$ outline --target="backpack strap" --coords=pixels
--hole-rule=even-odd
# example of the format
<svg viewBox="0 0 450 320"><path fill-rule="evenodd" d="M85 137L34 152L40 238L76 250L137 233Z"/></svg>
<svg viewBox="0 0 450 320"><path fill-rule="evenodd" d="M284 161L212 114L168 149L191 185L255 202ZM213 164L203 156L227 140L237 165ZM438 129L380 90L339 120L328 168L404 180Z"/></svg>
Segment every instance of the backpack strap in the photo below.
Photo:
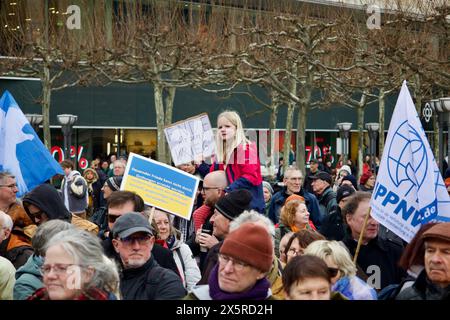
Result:
<svg viewBox="0 0 450 320"><path fill-rule="evenodd" d="M186 276L185 267L184 260L183 262L182 256L180 252L180 248L176 249L175 251L178 256L181 263L182 267L183 270L182 270L184 278L186 281Z"/></svg>

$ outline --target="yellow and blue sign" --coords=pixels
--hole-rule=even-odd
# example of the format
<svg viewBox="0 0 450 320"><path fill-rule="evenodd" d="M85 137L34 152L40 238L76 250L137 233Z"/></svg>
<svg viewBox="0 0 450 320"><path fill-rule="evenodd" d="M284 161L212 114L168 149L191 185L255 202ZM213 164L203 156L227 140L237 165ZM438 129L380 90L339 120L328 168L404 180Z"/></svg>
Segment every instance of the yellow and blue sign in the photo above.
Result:
<svg viewBox="0 0 450 320"><path fill-rule="evenodd" d="M147 205L154 206L160 209L171 213L185 219L190 220L193 206L197 195L197 190L199 182L198 178L183 171L151 159L146 158L136 154L130 153L122 184L120 189L134 192L142 197L144 201Z"/></svg>

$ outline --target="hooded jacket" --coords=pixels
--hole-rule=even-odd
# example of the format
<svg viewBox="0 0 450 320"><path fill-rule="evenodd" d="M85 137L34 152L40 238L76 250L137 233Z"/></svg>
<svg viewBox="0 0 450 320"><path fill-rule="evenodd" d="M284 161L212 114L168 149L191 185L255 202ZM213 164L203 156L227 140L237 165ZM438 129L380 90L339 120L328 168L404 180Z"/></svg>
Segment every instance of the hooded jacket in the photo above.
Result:
<svg viewBox="0 0 450 320"><path fill-rule="evenodd" d="M17 270L15 275L16 281L13 294L15 300L26 300L30 296L37 290L43 287L42 276L40 268L43 264L44 260L42 257L32 254L24 265Z"/></svg>
<svg viewBox="0 0 450 320"><path fill-rule="evenodd" d="M27 193L23 199L23 204L32 204L42 210L48 216L49 220L58 219L70 222L72 216L65 206L63 201L60 195L56 189L52 185L46 184L41 184L31 191L32 192Z"/></svg>

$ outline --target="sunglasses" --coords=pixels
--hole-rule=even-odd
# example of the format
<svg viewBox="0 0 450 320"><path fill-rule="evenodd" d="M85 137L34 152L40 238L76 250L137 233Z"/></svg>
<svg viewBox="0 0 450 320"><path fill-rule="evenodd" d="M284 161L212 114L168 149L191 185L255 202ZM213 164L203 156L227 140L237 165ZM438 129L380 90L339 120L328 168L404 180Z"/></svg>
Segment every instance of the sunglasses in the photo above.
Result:
<svg viewBox="0 0 450 320"><path fill-rule="evenodd" d="M119 215L113 215L109 213L107 215L108 218L108 222L113 223L121 216Z"/></svg>

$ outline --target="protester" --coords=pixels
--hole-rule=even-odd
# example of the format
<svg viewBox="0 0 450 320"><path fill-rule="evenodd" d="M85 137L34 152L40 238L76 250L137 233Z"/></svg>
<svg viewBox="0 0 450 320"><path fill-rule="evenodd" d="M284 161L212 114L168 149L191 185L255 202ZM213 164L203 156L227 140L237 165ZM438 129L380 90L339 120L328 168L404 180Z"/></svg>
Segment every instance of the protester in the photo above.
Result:
<svg viewBox="0 0 450 320"><path fill-rule="evenodd" d="M367 223L367 226L363 234L362 243L357 259L357 264L368 277L372 275L375 266L379 271L379 276L371 278L375 281L371 285L377 289L382 289L391 284L399 284L405 274L398 266L398 262L400 258L403 248L395 242L378 237L379 223L370 216ZM355 253L358 241L361 233L365 218L369 211L369 204L371 197L370 193L358 191L347 199L347 203L342 210L344 218L348 227L343 242L349 250L352 257Z"/></svg>
<svg viewBox="0 0 450 320"><path fill-rule="evenodd" d="M98 227L93 223L76 215L69 212L65 206L62 198L55 188L49 184L43 184L36 187L24 196L23 201L24 208L31 220L38 226L47 221L57 219L70 222L76 227L90 232L96 235L98 232Z"/></svg>
<svg viewBox="0 0 450 320"><path fill-rule="evenodd" d="M213 225L213 234L209 235L202 233L198 234L199 238L198 241L201 246L209 248L209 251L205 261L205 266L203 271L202 269L202 278L198 284L206 284L210 274L217 262L219 251L224 239L228 236L230 223L232 221L249 208L252 196L250 192L244 189L239 189L228 193L216 202L214 214L210 220Z"/></svg>
<svg viewBox="0 0 450 320"><path fill-rule="evenodd" d="M376 178L372 171L370 170L369 170L362 174L362 175L360 178L360 184L358 189L361 191L370 192L372 192L373 191L376 179Z"/></svg>
<svg viewBox="0 0 450 320"><path fill-rule="evenodd" d="M279 244L281 239L286 233L293 232L297 232L304 229L309 229L316 230L315 226L309 219L310 215L304 202L304 198L295 194L290 196L286 199L285 204L281 209L280 222L277 227L275 233L275 250L279 252Z"/></svg>
<svg viewBox="0 0 450 320"><path fill-rule="evenodd" d="M297 167L288 167L284 175L284 180L283 180L285 187L273 195L270 205L269 212L269 217L275 225L279 222L279 220L281 207L285 204L286 199L293 194L303 197L309 213L311 214L311 219L315 226L319 228L321 224L322 219L319 207L319 203L314 195L306 191L302 186L303 174Z"/></svg>
<svg viewBox="0 0 450 320"><path fill-rule="evenodd" d="M320 171L319 168L319 161L316 159L311 159L309 163L309 169L307 169L303 185L303 187L307 192L312 193L313 193L312 183L313 179L314 176Z"/></svg>
<svg viewBox="0 0 450 320"><path fill-rule="evenodd" d="M265 205L265 210L264 212L267 217L269 213L270 203L271 199L274 193L274 191L270 183L266 181L263 181L263 190Z"/></svg>
<svg viewBox="0 0 450 320"><path fill-rule="evenodd" d="M74 165L72 161L68 160L63 160L61 163L61 167L63 168L65 175L61 185L61 190L63 198L64 204L69 211L70 212L86 220L86 209L88 205L88 188L86 180L81 176L80 172L74 169Z"/></svg>
<svg viewBox="0 0 450 320"><path fill-rule="evenodd" d="M99 181L98 173L94 170L96 169L86 168L83 173L83 176L87 183L88 193L88 198L87 217L90 218L94 212L99 206L99 201L101 185Z"/></svg>
<svg viewBox="0 0 450 320"><path fill-rule="evenodd" d="M116 251L119 254L123 268L120 278L120 291L124 300L166 300L182 298L186 292L178 275L171 270L160 267L152 255L152 249L155 241L150 224L146 218L140 213L127 213L120 216L114 224L112 230L113 244Z"/></svg>
<svg viewBox="0 0 450 320"><path fill-rule="evenodd" d="M353 187L356 190L354 191L358 190L358 187L356 177L352 175L348 175L344 177L343 177L341 182L341 186L346 185Z"/></svg>
<svg viewBox="0 0 450 320"><path fill-rule="evenodd" d="M115 160L113 163L113 173L112 171L113 176L123 176L125 172L126 166L126 161L122 160Z"/></svg>
<svg viewBox="0 0 450 320"><path fill-rule="evenodd" d="M318 201L321 214L322 220L332 212L336 209L337 205L335 192L331 188L332 183L332 179L331 175L325 172L321 171L316 174L312 179L312 185L313 191Z"/></svg>
<svg viewBox="0 0 450 320"><path fill-rule="evenodd" d="M271 238L268 232L262 226L251 223L245 223L228 235L220 249L218 264L214 268L208 280L208 284L194 287L192 291L185 299L204 300L263 300L272 299L269 280L268 282L266 275L269 271L272 265L273 257L273 246Z"/></svg>
<svg viewBox="0 0 450 320"><path fill-rule="evenodd" d="M109 230L112 230L117 219L124 214L132 212L137 212L143 215L145 208L143 198L133 192L127 191L117 191L112 193L108 200L107 207L108 205L108 226ZM161 267L169 269L178 274L178 269L172 254L170 250L159 245L154 245L152 248L152 255L156 261ZM113 242L113 238L110 231L107 236L102 242L102 245L105 253L109 258L113 259L120 264L121 260L114 247Z"/></svg>
<svg viewBox="0 0 450 320"><path fill-rule="evenodd" d="M155 210L153 217L153 229L156 233L156 239L162 241L164 246L165 246L172 251L174 259L178 268L178 272L181 276L185 288L189 291L201 278L200 270L195 259L194 260L192 252L190 249L181 239L181 234L173 225L169 213L159 210Z"/></svg>
<svg viewBox="0 0 450 320"><path fill-rule="evenodd" d="M107 233L109 232L108 225L107 207L105 206L99 208L89 220L96 224L99 228L98 236L103 240L107 237ZM101 189L103 193L103 199L107 200L114 191L119 191L121 186L122 180L122 176L115 176L107 179Z"/></svg>
<svg viewBox="0 0 450 320"><path fill-rule="evenodd" d="M347 185L343 185L338 188L337 192L336 199L338 206L329 215L324 218L320 231L328 240L333 240L340 241L344 238L345 234L345 223L342 216L342 209L345 205L347 203L348 197L355 193L355 189L351 186Z"/></svg>
<svg viewBox="0 0 450 320"><path fill-rule="evenodd" d="M256 144L248 140L245 136L243 125L238 113L234 111L226 111L219 114L217 121L217 129L216 141L217 153L215 157L215 162L211 167L211 171L224 170L226 174L229 184L224 191L228 193L234 190L241 189L246 189L252 193L252 199L250 208L262 213L265 209L262 184L261 167Z"/></svg>
<svg viewBox="0 0 450 320"><path fill-rule="evenodd" d="M25 300L37 290L43 287L43 282L41 270L44 260L45 249L50 239L59 232L73 228L73 227L69 222L55 219L42 224L38 227L32 239L32 244L34 251L33 255L30 256L25 264L17 270L15 275L16 281L14 287L14 300Z"/></svg>
<svg viewBox="0 0 450 320"><path fill-rule="evenodd" d="M436 224L423 233L421 238L425 243L424 265L425 269L420 273L412 286L403 290L395 299L400 300L450 300L450 222Z"/></svg>
<svg viewBox="0 0 450 320"><path fill-rule="evenodd" d="M250 211L245 211L232 221L231 221L229 229L231 232L237 229L241 226L246 223L253 223L261 226L265 228L270 236L272 240L272 244L274 244L275 228L273 224L270 219L254 210L248 210ZM275 298L280 299L284 298L281 276L282 268L282 263L274 253L271 269L266 276L271 285L272 294Z"/></svg>
<svg viewBox="0 0 450 320"><path fill-rule="evenodd" d="M307 255L301 255L293 258L285 267L282 277L286 300L347 300L343 296L338 293L332 295L331 284L331 280L335 273L327 267L326 263L321 259L315 256Z"/></svg>
<svg viewBox="0 0 450 320"><path fill-rule="evenodd" d="M101 245L98 238L91 234L83 230L73 229L70 229L60 232L53 236L48 242L45 248L45 259L41 269L43 276L44 287L37 290L28 300L117 300L116 294L119 278L117 269L113 262L108 259L103 253Z"/></svg>
<svg viewBox="0 0 450 320"><path fill-rule="evenodd" d="M317 232L312 230L305 229L297 232L293 233L287 243L285 248L285 252L286 258L288 263L296 256L304 254L304 250L312 243L319 240L326 240L321 234Z"/></svg>
<svg viewBox="0 0 450 320"><path fill-rule="evenodd" d="M0 300L13 300L13 290L15 282L15 277L14 277L16 270L12 263L6 258L0 256Z"/></svg>
<svg viewBox="0 0 450 320"><path fill-rule="evenodd" d="M320 240L312 242L305 250L303 254L317 256L325 261L329 269L336 270L336 275L331 279L332 291L340 293L350 300L377 300L377 292L356 275L357 270L355 265L352 261L350 256L346 248L335 241Z"/></svg>
<svg viewBox="0 0 450 320"><path fill-rule="evenodd" d="M279 248L277 256L278 256L281 262L283 269L287 261L287 256L285 252L286 251L286 247L291 237L294 233L292 232L288 232L282 237L279 244Z"/></svg>
<svg viewBox="0 0 450 320"><path fill-rule="evenodd" d="M28 238L20 231L15 232L13 228L13 222L11 217L2 211L0 211L0 255L8 259L13 264L16 269L24 265L28 258L33 252Z"/></svg>
<svg viewBox="0 0 450 320"><path fill-rule="evenodd" d="M351 169L348 165L343 165L339 170L334 181L333 190L335 192L337 192L337 189L341 186L342 180L343 178L352 174Z"/></svg>

